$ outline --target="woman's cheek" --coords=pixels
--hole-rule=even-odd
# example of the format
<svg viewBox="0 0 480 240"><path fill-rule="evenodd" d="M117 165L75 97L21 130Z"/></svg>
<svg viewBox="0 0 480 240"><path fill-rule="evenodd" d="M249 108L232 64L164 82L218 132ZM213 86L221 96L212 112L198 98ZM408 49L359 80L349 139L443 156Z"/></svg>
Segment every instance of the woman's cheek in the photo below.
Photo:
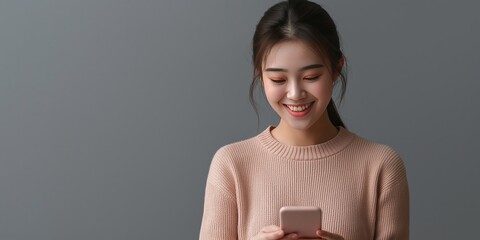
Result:
<svg viewBox="0 0 480 240"><path fill-rule="evenodd" d="M318 98L323 98L330 99L333 93L333 85L329 83L325 82L324 82L317 85L312 85L306 90L313 95Z"/></svg>
<svg viewBox="0 0 480 240"><path fill-rule="evenodd" d="M277 101L282 99L283 97L283 87L279 86L274 86L270 85L265 87L265 95L266 95L268 100L271 101Z"/></svg>

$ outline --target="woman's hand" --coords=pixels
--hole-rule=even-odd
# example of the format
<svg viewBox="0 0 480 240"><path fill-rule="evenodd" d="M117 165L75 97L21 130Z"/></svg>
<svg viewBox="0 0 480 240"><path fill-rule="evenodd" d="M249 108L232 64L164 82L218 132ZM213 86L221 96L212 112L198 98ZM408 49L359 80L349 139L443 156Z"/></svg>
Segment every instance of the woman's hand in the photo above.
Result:
<svg viewBox="0 0 480 240"><path fill-rule="evenodd" d="M298 236L297 234L293 233L286 235L284 234L283 230L279 227L275 225L271 225L269 226L263 227L261 231L254 237L250 240L301 240ZM319 238L317 239L332 240L343 240L345 239L341 236L324 230L317 230L316 234Z"/></svg>
<svg viewBox="0 0 480 240"><path fill-rule="evenodd" d="M259 233L254 237L250 240L289 240L298 239L298 238L297 234L293 233L291 234L285 235L282 229L279 227L275 225L271 225L269 226L263 227Z"/></svg>
<svg viewBox="0 0 480 240"><path fill-rule="evenodd" d="M344 240L344 238L342 236L332 233L322 230L317 230L316 234L321 238L319 239L334 240Z"/></svg>

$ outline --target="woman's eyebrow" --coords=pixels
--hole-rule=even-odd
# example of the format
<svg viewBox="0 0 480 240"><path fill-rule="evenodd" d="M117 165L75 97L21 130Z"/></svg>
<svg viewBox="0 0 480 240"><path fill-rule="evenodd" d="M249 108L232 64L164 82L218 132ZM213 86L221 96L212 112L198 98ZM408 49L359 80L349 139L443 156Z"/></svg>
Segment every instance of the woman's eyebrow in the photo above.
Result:
<svg viewBox="0 0 480 240"><path fill-rule="evenodd" d="M324 65L322 64L313 64L311 65L310 65L300 68L299 71L303 71L311 69L324 67ZM287 69L277 68L268 68L264 70L266 71L275 72L288 72L288 70Z"/></svg>

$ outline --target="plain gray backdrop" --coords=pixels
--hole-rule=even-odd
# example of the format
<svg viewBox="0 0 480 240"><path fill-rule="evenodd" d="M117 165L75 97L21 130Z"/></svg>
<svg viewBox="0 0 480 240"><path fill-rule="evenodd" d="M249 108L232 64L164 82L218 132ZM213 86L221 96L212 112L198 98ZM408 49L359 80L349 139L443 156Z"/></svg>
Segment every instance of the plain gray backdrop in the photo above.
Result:
<svg viewBox="0 0 480 240"><path fill-rule="evenodd" d="M256 24L265 10L277 1L172 0L164 1L142 0L0 0L0 240L197 239L201 221L205 183L211 158L220 146L257 135L257 119L248 101L248 89L251 77L251 39ZM348 63L348 91L340 110L350 130L364 137L393 146L403 158L408 172L411 200L411 239L471 239L478 235L480 208L480 166L478 154L480 111L479 30L478 1L353 1L319 1L336 21ZM260 131L279 120L260 95Z"/></svg>

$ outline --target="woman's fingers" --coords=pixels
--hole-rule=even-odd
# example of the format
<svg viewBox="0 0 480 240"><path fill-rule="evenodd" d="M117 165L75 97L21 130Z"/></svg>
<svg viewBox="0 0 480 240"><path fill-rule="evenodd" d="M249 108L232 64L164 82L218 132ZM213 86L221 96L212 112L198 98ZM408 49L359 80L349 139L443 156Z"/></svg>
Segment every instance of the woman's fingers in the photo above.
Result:
<svg viewBox="0 0 480 240"><path fill-rule="evenodd" d="M281 230L277 230L277 231L266 233L264 233L263 237L265 238L263 239L272 240L277 240L281 238L282 236L283 238L284 232Z"/></svg>
<svg viewBox="0 0 480 240"><path fill-rule="evenodd" d="M321 237L322 239L331 240L344 240L344 238L342 236L329 232L322 230L317 230L317 236Z"/></svg>
<svg viewBox="0 0 480 240"><path fill-rule="evenodd" d="M286 235L285 236L283 230L279 227L275 225L270 225L262 228L260 233L256 236L255 240L280 240L278 239L285 240L299 240L297 233L293 233ZM316 235L321 238L318 239L333 240L343 240L345 239L341 236L324 230L317 230Z"/></svg>
<svg viewBox="0 0 480 240"><path fill-rule="evenodd" d="M283 238L281 239L283 240L296 240L298 239L298 235L296 233L292 233L287 235Z"/></svg>
<svg viewBox="0 0 480 240"><path fill-rule="evenodd" d="M257 236L256 236L251 240L277 240L282 239L283 235L284 237L284 233L279 226L271 225L269 226L263 227Z"/></svg>
<svg viewBox="0 0 480 240"><path fill-rule="evenodd" d="M280 230L280 227L279 227L275 225L268 225L270 226L266 226L262 228L261 232L267 233L272 232L274 232Z"/></svg>

